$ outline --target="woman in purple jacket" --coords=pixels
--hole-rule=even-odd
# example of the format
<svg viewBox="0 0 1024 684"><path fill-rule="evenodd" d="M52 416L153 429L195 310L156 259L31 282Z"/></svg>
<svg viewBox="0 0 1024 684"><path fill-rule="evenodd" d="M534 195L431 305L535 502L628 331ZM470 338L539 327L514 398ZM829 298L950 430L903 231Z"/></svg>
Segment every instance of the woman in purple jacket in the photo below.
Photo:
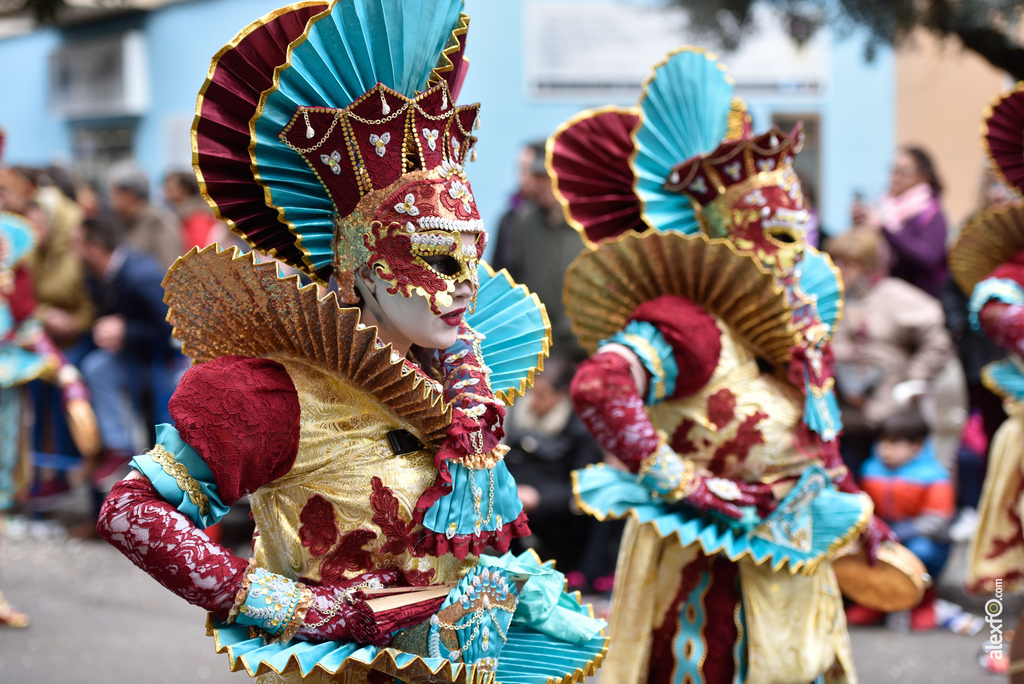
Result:
<svg viewBox="0 0 1024 684"><path fill-rule="evenodd" d="M855 203L852 212L853 223L857 227L880 230L885 237L892 251L891 275L905 280L937 297L945 278L947 224L939 202L942 188L930 156L919 147L904 147L899 150L891 171L889 190L880 203L877 212L860 202Z"/></svg>

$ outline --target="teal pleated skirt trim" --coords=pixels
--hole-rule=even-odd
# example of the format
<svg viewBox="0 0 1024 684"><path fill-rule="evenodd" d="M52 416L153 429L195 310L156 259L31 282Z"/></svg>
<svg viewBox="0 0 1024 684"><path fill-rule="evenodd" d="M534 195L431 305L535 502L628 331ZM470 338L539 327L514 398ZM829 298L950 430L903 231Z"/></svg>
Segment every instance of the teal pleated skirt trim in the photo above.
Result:
<svg viewBox="0 0 1024 684"><path fill-rule="evenodd" d="M820 466L810 467L774 512L755 525L734 523L682 505L669 505L653 498L649 489L637 483L635 475L599 464L573 472L573 484L577 502L583 511L600 520L633 517L640 523L651 523L662 538L676 537L683 548L698 543L706 555L723 553L732 561L747 557L757 565L767 563L777 572L785 566L792 573L812 573L819 563L861 532L870 520L874 508L865 494L848 494L837 491Z"/></svg>

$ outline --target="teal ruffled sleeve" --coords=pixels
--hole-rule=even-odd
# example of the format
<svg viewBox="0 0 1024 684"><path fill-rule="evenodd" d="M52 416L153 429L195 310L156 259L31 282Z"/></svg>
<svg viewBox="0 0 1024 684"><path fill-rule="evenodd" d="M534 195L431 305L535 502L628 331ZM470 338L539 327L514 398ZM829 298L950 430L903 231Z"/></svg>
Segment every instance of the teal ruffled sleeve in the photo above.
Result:
<svg viewBox="0 0 1024 684"><path fill-rule="evenodd" d="M441 498L427 510L422 524L429 530L445 534L450 539L457 535L471 535L498 530L508 523L515 521L522 512L522 505L518 497L516 483L502 460L489 469L471 469L458 462L452 461L448 465L452 480L452 491Z"/></svg>
<svg viewBox="0 0 1024 684"><path fill-rule="evenodd" d="M621 332L601 342L601 346L609 344L619 344L627 347L635 353L652 377L646 403L650 405L656 404L674 393L679 372L672 347L654 324L644 321L631 321Z"/></svg>
<svg viewBox="0 0 1024 684"><path fill-rule="evenodd" d="M804 423L813 431L822 436L824 441L829 442L835 439L843 427L840 410L833 386L816 387L811 381L809 374L805 369L804 373L805 389L805 401L803 417Z"/></svg>
<svg viewBox="0 0 1024 684"><path fill-rule="evenodd" d="M220 499L212 471L192 447L182 440L177 430L169 424L157 425L157 444L150 452L137 456L131 461L131 465L147 477L161 496L202 529L217 523L230 509Z"/></svg>
<svg viewBox="0 0 1024 684"><path fill-rule="evenodd" d="M560 640L575 644L585 644L600 633L607 623L603 620L592 618L583 613L584 608L570 595L564 592L565 578L563 574L555 570L553 562L540 563L536 555L529 552L516 556L510 552L498 557L485 555L480 557L480 565L500 568L511 574L525 574L530 576L520 593L518 606L512 620L513 624L531 628Z"/></svg>
<svg viewBox="0 0 1024 684"><path fill-rule="evenodd" d="M1010 304L1024 304L1024 289L1015 280L1000 278L988 278L975 286L968 304L969 314L969 320L973 328L980 331L980 322L978 317L982 308L990 301L994 300Z"/></svg>

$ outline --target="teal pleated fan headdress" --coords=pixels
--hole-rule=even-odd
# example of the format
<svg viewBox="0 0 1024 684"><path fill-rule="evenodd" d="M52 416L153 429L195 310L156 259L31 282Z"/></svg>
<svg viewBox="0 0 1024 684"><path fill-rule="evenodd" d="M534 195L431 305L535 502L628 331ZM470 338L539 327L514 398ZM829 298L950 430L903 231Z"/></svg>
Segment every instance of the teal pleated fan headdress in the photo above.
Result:
<svg viewBox="0 0 1024 684"><path fill-rule="evenodd" d="M461 13L463 1L405 2L401 0L334 0L297 3L271 13L247 27L214 58L207 81L199 97L193 132L194 165L205 196L220 217L253 247L298 268L323 284L332 274L338 278L343 298L353 301L350 285L352 270L367 263L398 290L443 297L447 284L416 255L451 254L466 270L483 251L482 225L462 166L473 153L478 105L456 106L455 101L468 65L464 55L468 16ZM460 232L478 233L477 250L462 248Z"/></svg>
<svg viewBox="0 0 1024 684"><path fill-rule="evenodd" d="M555 181L556 194L562 203L569 223L579 230L590 247L622 234L653 229L693 234L701 230L690 197L665 188L676 164L710 152L725 140L741 139L749 133L749 119L743 101L734 95L734 85L725 68L714 55L699 47L685 46L674 51L652 69L635 108L604 107L583 112L561 126L548 142L548 164Z"/></svg>

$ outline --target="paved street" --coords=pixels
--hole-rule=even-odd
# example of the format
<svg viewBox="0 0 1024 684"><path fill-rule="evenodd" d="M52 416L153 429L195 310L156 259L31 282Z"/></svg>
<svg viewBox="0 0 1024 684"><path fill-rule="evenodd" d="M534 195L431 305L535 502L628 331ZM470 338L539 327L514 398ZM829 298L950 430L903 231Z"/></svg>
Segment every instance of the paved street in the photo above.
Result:
<svg viewBox="0 0 1024 684"><path fill-rule="evenodd" d="M59 525L10 525L0 546L0 586L13 602L31 612L34 622L28 630L0 629L0 682L7 684L104 684L139 681L172 684L191 682L246 682L246 674L228 671L227 656L214 653L212 639L205 636L204 613L171 595L105 543L66 541ZM878 682L982 684L1000 682L1000 678L982 673L976 658L986 636L967 637L941 631L919 634L898 634L883 628L863 628L852 631L854 652L862 683Z"/></svg>

